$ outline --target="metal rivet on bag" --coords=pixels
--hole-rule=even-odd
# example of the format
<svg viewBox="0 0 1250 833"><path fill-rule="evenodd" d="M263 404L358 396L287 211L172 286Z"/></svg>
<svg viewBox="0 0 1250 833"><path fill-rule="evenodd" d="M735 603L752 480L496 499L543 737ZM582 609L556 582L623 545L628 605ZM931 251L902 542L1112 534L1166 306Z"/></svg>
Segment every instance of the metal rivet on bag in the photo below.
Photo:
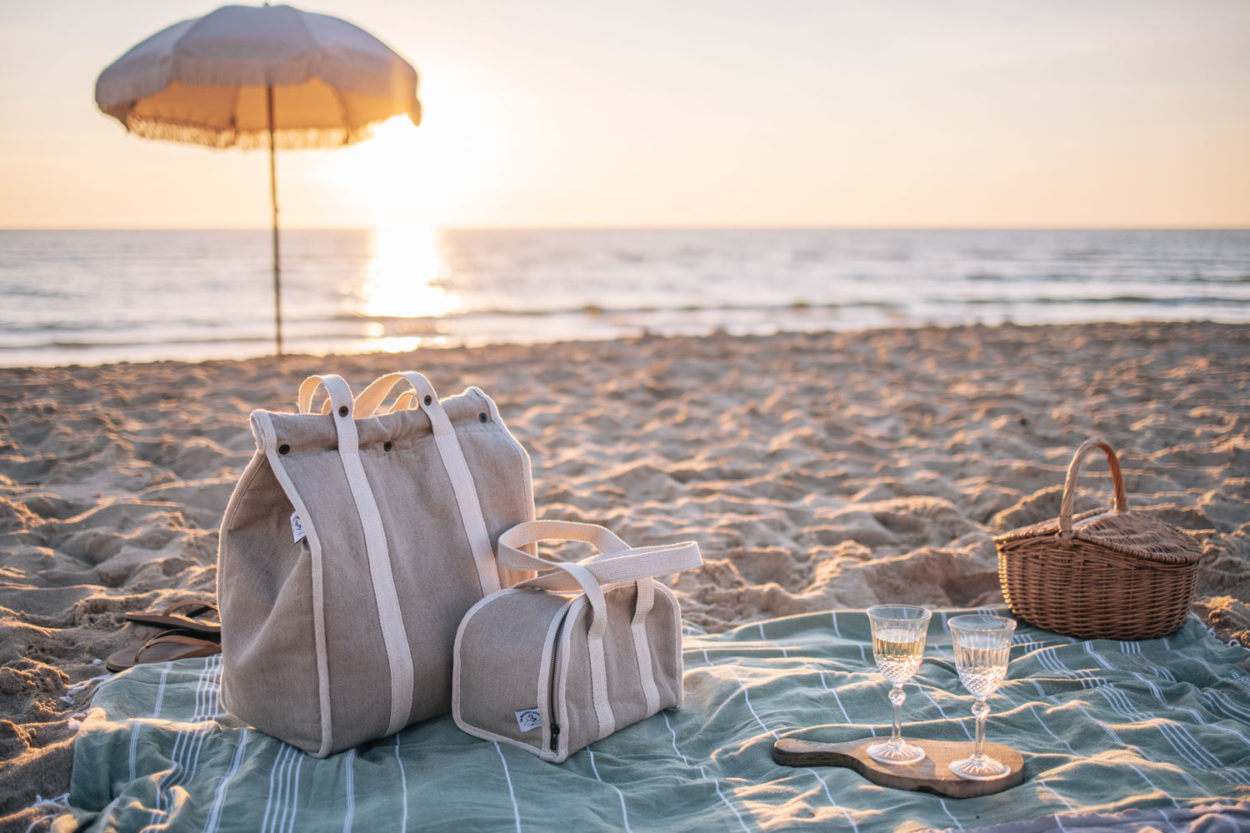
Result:
<svg viewBox="0 0 1250 833"><path fill-rule="evenodd" d="M288 454L290 450L290 446L287 444L283 444L278 447L278 453L283 455Z"/></svg>
<svg viewBox="0 0 1250 833"><path fill-rule="evenodd" d="M344 405L338 409L339 416L343 417L347 417L349 410L348 406Z"/></svg>
<svg viewBox="0 0 1250 833"><path fill-rule="evenodd" d="M384 450L388 452L392 450L392 441L386 441L383 446Z"/></svg>
<svg viewBox="0 0 1250 833"><path fill-rule="evenodd" d="M479 418L480 422L485 423L488 418L486 412L479 413Z"/></svg>
<svg viewBox="0 0 1250 833"><path fill-rule="evenodd" d="M427 406L432 404L432 398L430 395L426 395L423 400L425 405L427 405Z"/></svg>

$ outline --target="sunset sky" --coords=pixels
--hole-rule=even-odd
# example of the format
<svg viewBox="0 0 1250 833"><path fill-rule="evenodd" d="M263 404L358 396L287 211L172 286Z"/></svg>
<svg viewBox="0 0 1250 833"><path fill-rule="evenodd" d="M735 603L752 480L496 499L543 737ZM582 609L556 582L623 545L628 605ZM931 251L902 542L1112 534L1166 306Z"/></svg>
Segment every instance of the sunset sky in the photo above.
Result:
<svg viewBox="0 0 1250 833"><path fill-rule="evenodd" d="M421 127L389 122L371 142L336 151L291 151L278 156L283 226L359 227L415 222L455 226L1250 227L1250 4L1244 0L1165 2L968 2L684 0L489 2L485 0L319 0L302 8L343 16L379 36L418 67L426 119ZM0 48L0 227L266 227L269 221L267 155L138 140L93 105L97 73L139 40L179 20L208 13L219 4L184 0L103 3L86 0L5 0Z"/></svg>

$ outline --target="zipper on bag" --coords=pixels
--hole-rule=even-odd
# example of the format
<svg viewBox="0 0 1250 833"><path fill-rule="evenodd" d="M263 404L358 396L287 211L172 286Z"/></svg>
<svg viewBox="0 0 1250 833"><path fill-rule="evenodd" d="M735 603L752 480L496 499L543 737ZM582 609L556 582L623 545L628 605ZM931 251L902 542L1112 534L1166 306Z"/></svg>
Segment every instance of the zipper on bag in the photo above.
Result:
<svg viewBox="0 0 1250 833"><path fill-rule="evenodd" d="M552 643L548 693L548 717L550 724L548 748L553 752L558 752L560 731L556 701L557 671L559 664L559 656L561 645L561 634L568 611L568 605L561 610L560 623L555 630Z"/></svg>

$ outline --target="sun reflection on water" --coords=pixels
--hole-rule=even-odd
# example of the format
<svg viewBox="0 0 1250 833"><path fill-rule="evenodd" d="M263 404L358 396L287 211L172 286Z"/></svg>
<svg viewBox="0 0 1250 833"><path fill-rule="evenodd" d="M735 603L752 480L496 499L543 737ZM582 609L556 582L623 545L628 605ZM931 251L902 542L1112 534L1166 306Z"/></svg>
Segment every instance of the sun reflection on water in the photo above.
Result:
<svg viewBox="0 0 1250 833"><path fill-rule="evenodd" d="M448 271L443 259L438 232L432 227L415 225L395 225L374 229L372 255L361 291L361 314L376 319L388 319L387 324L376 320L370 328L370 335L379 336L399 330L411 331L400 322L410 321L411 329L421 328L438 332L437 320L457 310L461 302L459 295L447 289Z"/></svg>

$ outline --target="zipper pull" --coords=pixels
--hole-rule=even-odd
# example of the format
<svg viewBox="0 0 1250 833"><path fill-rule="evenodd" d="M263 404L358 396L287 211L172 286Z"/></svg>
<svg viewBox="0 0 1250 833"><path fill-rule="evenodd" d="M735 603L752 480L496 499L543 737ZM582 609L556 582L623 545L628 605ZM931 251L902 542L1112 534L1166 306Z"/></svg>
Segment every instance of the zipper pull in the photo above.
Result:
<svg viewBox="0 0 1250 833"><path fill-rule="evenodd" d="M551 727L550 738L550 747L551 751L558 751L558 746L560 730L559 725L553 723Z"/></svg>

